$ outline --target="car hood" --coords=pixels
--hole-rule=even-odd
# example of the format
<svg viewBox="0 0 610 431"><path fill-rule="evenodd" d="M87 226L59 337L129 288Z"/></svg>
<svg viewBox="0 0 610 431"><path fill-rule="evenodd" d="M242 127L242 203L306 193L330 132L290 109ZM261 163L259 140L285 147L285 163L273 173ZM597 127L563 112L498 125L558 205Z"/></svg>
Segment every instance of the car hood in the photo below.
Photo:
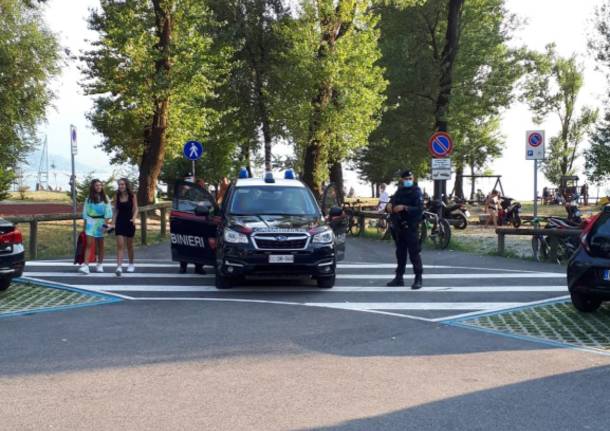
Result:
<svg viewBox="0 0 610 431"><path fill-rule="evenodd" d="M228 216L228 226L245 228L257 232L305 232L325 224L322 218L318 216L273 215L255 215L251 216Z"/></svg>

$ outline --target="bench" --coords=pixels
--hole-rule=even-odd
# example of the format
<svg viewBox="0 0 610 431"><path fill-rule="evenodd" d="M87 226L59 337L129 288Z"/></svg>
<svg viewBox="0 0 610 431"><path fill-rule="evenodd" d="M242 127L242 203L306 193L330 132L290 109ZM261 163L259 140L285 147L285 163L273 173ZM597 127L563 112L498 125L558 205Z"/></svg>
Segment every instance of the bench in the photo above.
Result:
<svg viewBox="0 0 610 431"><path fill-rule="evenodd" d="M555 229L533 228L517 228L501 227L494 230L498 236L497 250L499 255L503 255L505 251L505 235L513 235L530 236L534 237L539 236L548 236L550 248L548 258L551 262L555 262L557 258L557 252L560 238L573 237L580 235L581 231L580 229Z"/></svg>

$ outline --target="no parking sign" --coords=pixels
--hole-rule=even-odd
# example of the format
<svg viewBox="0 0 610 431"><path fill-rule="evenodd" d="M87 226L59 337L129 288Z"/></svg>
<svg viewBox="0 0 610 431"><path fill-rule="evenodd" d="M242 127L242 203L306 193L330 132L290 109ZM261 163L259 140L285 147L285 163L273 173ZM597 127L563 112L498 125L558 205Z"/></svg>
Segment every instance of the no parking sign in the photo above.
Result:
<svg viewBox="0 0 610 431"><path fill-rule="evenodd" d="M526 160L545 160L545 130L531 130L526 132Z"/></svg>

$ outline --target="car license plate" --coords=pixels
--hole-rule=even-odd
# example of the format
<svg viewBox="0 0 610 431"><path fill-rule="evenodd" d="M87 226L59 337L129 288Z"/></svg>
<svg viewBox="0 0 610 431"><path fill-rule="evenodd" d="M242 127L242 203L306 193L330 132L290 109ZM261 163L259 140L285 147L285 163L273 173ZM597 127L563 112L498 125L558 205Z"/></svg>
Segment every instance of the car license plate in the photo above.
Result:
<svg viewBox="0 0 610 431"><path fill-rule="evenodd" d="M610 270L603 270L603 280L606 281L610 281Z"/></svg>
<svg viewBox="0 0 610 431"><path fill-rule="evenodd" d="M269 263L294 263L294 256L292 255L269 255Z"/></svg>

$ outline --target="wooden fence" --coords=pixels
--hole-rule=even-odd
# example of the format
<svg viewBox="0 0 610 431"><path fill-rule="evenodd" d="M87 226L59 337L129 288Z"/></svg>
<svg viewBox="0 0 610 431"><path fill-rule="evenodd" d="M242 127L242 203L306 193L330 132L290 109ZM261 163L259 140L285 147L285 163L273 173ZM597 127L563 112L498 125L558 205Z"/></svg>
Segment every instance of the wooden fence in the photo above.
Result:
<svg viewBox="0 0 610 431"><path fill-rule="evenodd" d="M71 213L66 214L53 214L26 216L8 216L3 218L16 224L29 224L29 254L28 258L33 260L37 258L38 241L38 225L42 222L61 221L82 220L82 214L77 214L75 218ZM140 220L141 240L141 245L147 245L147 240L148 222L149 214L158 210L160 213L160 234L162 237L166 236L167 230L167 210L172 206L171 202L163 202L161 203L139 207Z"/></svg>

